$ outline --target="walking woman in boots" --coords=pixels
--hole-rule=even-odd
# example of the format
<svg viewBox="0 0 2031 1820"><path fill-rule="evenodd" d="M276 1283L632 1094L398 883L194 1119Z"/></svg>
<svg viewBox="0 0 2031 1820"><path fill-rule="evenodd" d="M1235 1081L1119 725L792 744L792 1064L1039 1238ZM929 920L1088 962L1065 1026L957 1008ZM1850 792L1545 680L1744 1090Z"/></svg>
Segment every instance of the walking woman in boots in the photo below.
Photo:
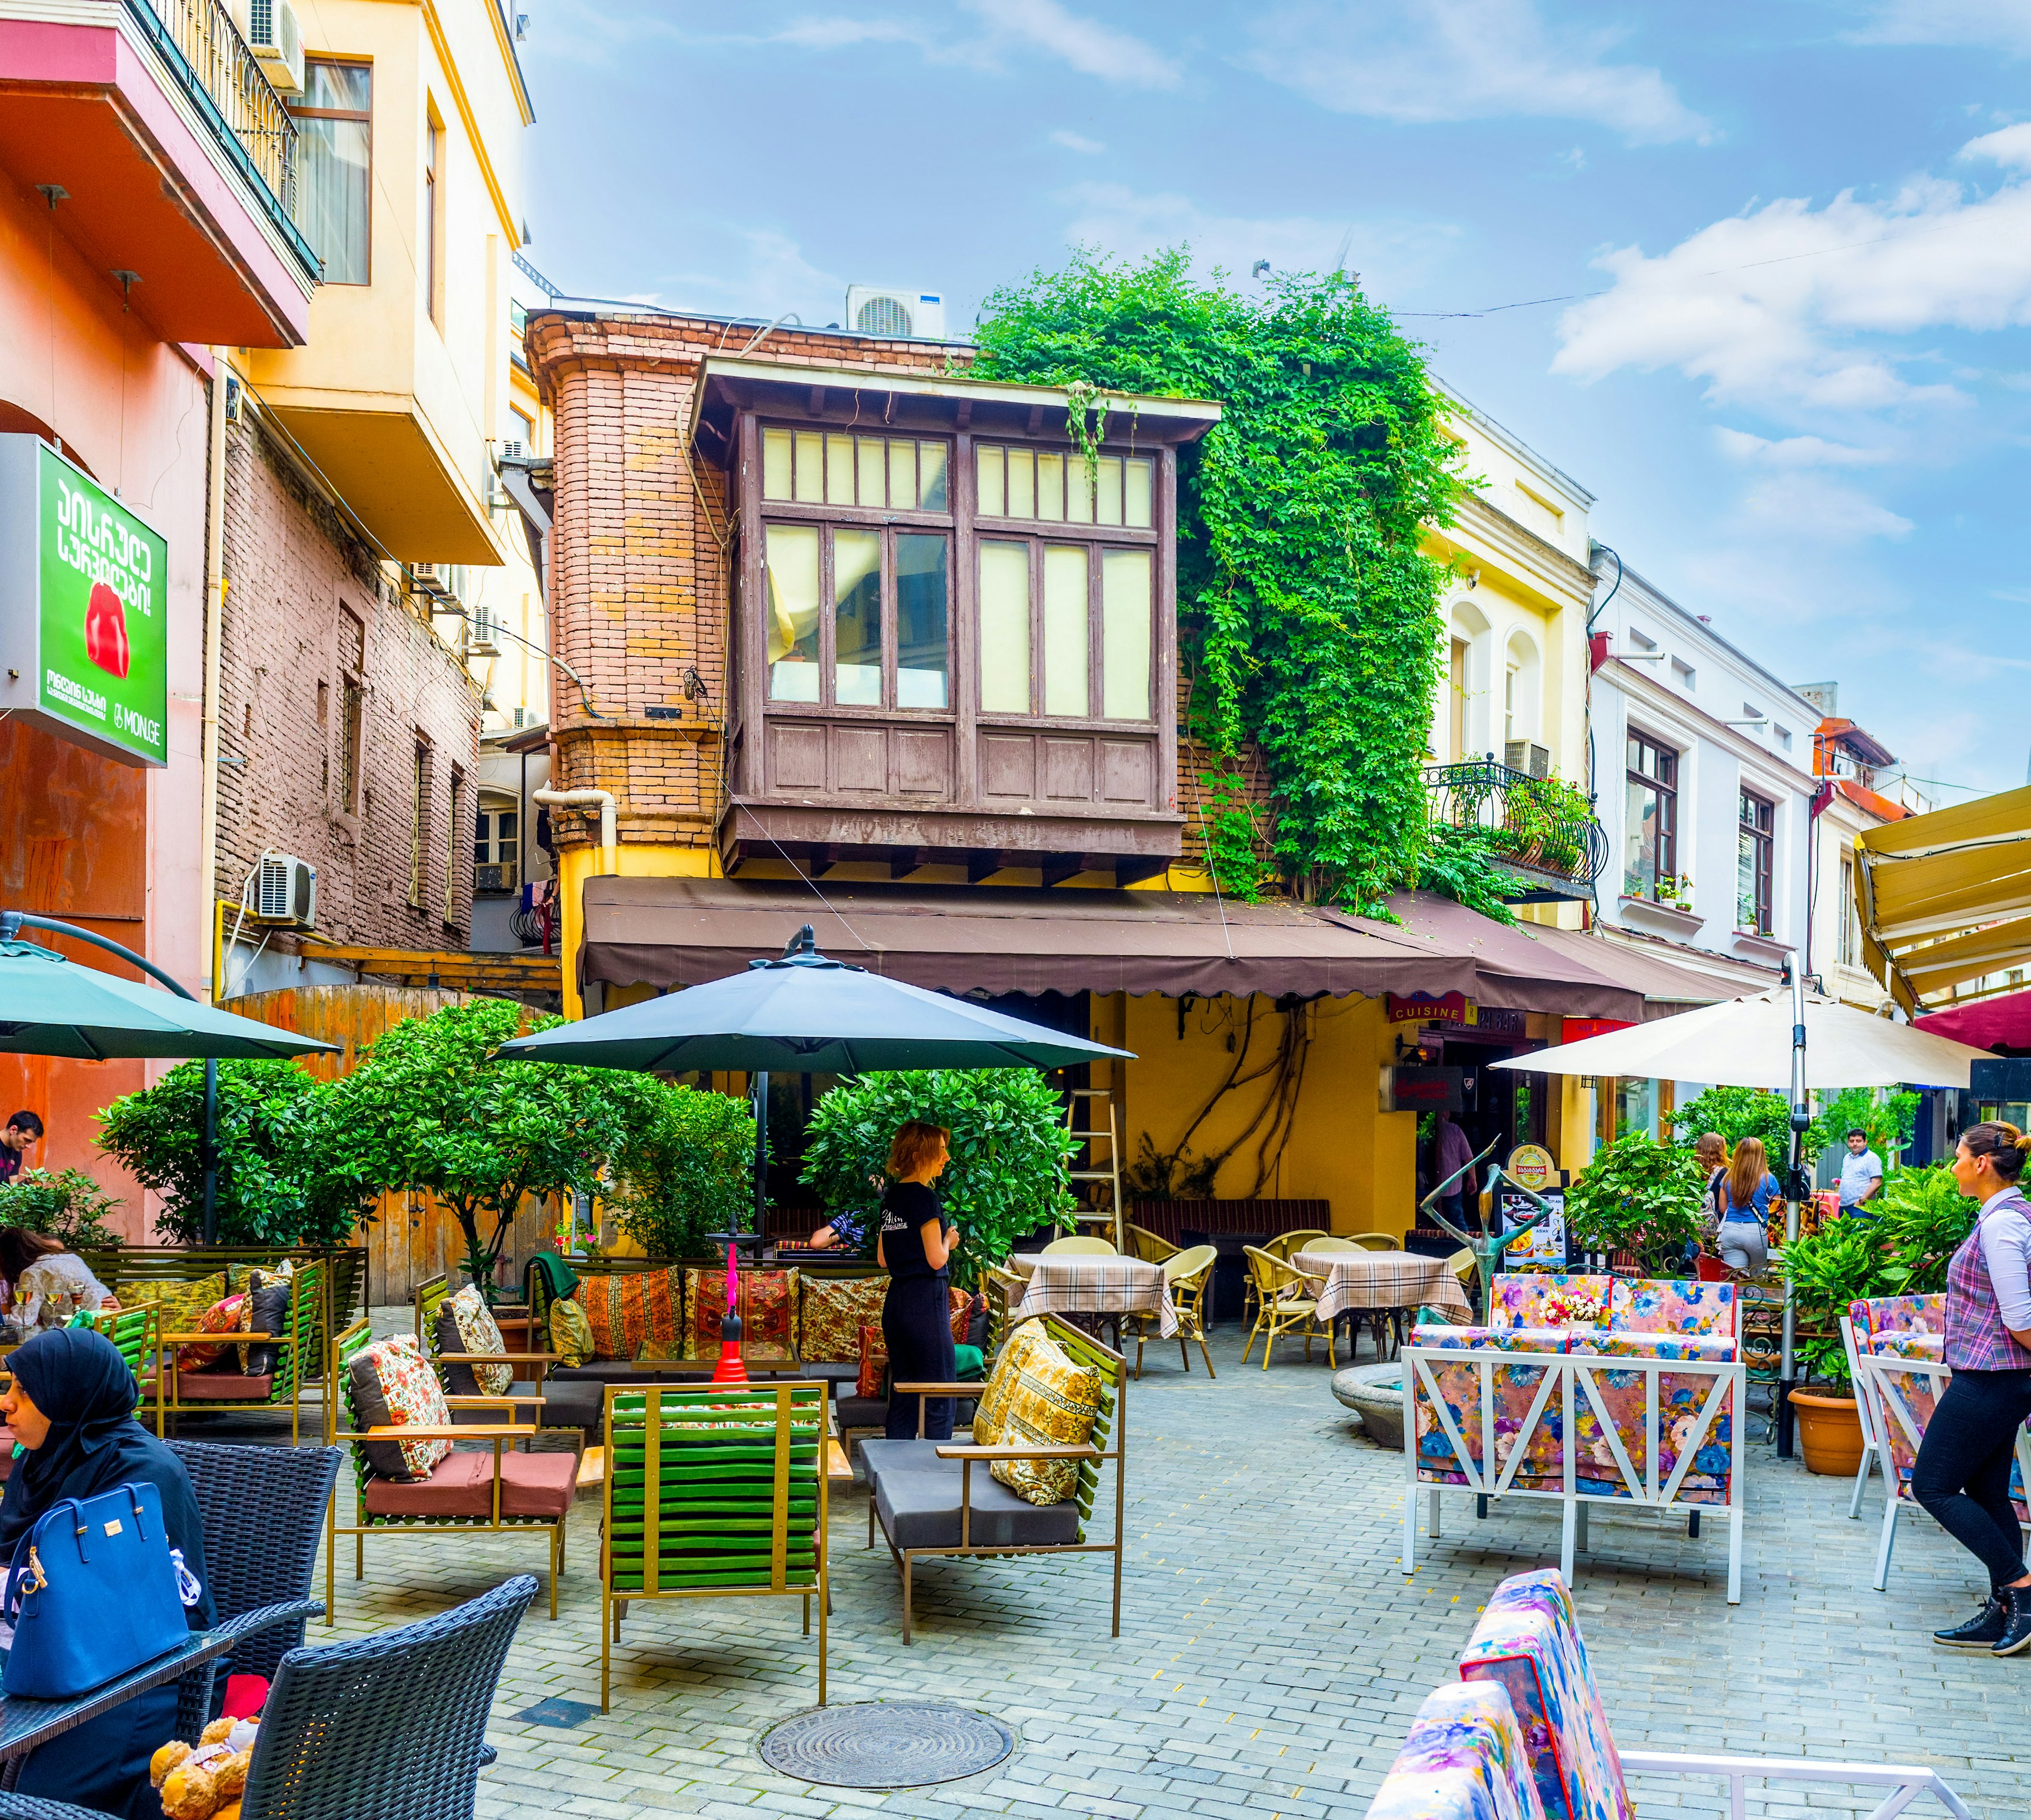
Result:
<svg viewBox="0 0 2031 1820"><path fill-rule="evenodd" d="M2031 1206L2018 1188L2031 1139L2008 1123L1988 1121L1962 1135L1952 1168L1961 1191L1981 1203L1976 1228L1951 1259L1946 1303L1944 1358L1953 1374L1926 1428L1912 1475L1913 1497L1988 1570L1991 1591L1981 1611L1970 1622L1934 1634L1940 1644L2011 1656L2031 1647L2031 1574L2025 1572L2021 1530L2008 1490L2016 1435L2031 1411Z"/></svg>

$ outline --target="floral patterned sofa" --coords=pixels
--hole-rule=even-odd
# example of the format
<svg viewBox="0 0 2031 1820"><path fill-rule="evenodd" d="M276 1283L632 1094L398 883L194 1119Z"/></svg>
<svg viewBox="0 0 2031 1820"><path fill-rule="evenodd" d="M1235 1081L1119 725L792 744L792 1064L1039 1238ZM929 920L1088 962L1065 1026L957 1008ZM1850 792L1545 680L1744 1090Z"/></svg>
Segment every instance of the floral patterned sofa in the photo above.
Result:
<svg viewBox="0 0 2031 1820"><path fill-rule="evenodd" d="M1900 1812L1928 1792L1958 1820L1970 1820L1968 1807L1931 1768L1619 1751L1612 1735L1564 1578L1547 1569L1502 1581L1476 1624L1459 1662L1459 1680L1444 1684L1427 1698L1368 1812L1368 1820L1634 1820L1630 1777L1643 1774L1723 1777L1732 1784L1733 1811L1742 1812L1746 1781L1872 1785L1869 1797L1888 1794L1879 1812Z"/></svg>
<svg viewBox="0 0 2031 1820"><path fill-rule="evenodd" d="M1411 1418L1405 1426L1414 1483L1430 1491L1431 1535L1438 1535L1437 1490L1446 1486L1474 1491L1478 1498L1507 1494L1693 1506L1690 1533L1697 1535L1697 1506L1724 1507L1731 1515L1730 1602L1738 1591L1740 1499L1736 1427L1742 1394L1735 1285L1729 1283L1516 1274L1495 1277L1485 1326L1418 1326L1403 1357ZM1584 1532L1584 1505L1568 1515L1567 1557ZM1406 1569L1411 1553L1414 1509L1407 1509Z"/></svg>

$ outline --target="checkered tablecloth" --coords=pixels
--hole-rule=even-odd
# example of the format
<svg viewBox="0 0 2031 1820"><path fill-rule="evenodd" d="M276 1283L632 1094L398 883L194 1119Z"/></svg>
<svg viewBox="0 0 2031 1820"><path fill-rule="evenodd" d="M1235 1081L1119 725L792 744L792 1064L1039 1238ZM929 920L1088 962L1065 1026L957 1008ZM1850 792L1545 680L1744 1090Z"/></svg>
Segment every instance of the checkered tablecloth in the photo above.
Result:
<svg viewBox="0 0 2031 1820"><path fill-rule="evenodd" d="M1119 1255L1075 1254L1037 1256L1023 1300L1014 1311L1011 1320L1022 1320L1048 1312L1060 1315L1155 1315L1161 1337L1168 1338L1178 1333L1178 1317L1160 1266L1142 1260Z"/></svg>
<svg viewBox="0 0 2031 1820"><path fill-rule="evenodd" d="M1413 1308L1425 1303L1465 1323L1472 1321L1472 1307L1447 1260L1404 1251L1364 1251L1298 1253L1291 1259L1294 1268L1320 1281L1316 1317L1323 1324L1342 1313L1359 1310Z"/></svg>

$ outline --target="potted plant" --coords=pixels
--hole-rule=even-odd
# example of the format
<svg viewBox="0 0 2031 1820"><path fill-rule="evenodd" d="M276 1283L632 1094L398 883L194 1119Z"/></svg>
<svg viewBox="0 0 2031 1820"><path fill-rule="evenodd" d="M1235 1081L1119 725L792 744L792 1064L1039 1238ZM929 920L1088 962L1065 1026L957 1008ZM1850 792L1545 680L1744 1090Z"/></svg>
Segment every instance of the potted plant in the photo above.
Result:
<svg viewBox="0 0 2031 1820"><path fill-rule="evenodd" d="M123 1242L107 1224L120 1203L105 1194L95 1178L84 1171L69 1168L60 1172L31 1168L0 1187L0 1225L22 1228L53 1236L71 1251L110 1249Z"/></svg>
<svg viewBox="0 0 2031 1820"><path fill-rule="evenodd" d="M1796 1417L1802 1453L1809 1473L1852 1477L1859 1466L1862 1443L1858 1412L1839 1322L1852 1301L1869 1297L1881 1289L1887 1247L1873 1222L1841 1218L1827 1222L1819 1231L1790 1242L1783 1248L1783 1268L1794 1293L1801 1334L1796 1356L1808 1386L1793 1389L1789 1400Z"/></svg>
<svg viewBox="0 0 2031 1820"><path fill-rule="evenodd" d="M1688 1248L1697 1240L1697 1217L1705 1180L1691 1152L1634 1132L1603 1147L1566 1193L1565 1210L1568 1240L1584 1251L1630 1252L1645 1276L1672 1277L1685 1274Z"/></svg>

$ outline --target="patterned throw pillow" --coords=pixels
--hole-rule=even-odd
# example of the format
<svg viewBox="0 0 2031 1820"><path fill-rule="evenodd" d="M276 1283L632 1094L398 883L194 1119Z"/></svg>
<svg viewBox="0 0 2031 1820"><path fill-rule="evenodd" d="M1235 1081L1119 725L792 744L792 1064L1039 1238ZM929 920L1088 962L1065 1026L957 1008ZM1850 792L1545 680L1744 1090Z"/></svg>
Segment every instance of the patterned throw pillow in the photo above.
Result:
<svg viewBox="0 0 2031 1820"><path fill-rule="evenodd" d="M741 1279L748 1303L743 1337L745 1344L789 1348L792 1337L792 1314L796 1305L799 1272L790 1270L743 1270ZM691 1315L685 1357L695 1359L717 1358L721 1344L720 1329L726 1304L726 1277L724 1270L686 1270L686 1290Z"/></svg>
<svg viewBox="0 0 2031 1820"><path fill-rule="evenodd" d="M594 1337L583 1308L576 1300L566 1298L553 1302L549 1315L550 1348L566 1366L578 1367L587 1363L595 1355Z"/></svg>
<svg viewBox="0 0 2031 1820"><path fill-rule="evenodd" d="M501 1354L507 1350L499 1328L475 1285L468 1285L451 1298L448 1304L464 1352ZM505 1396L513 1388L513 1368L505 1364L475 1367L475 1375L483 1395Z"/></svg>
<svg viewBox="0 0 2031 1820"><path fill-rule="evenodd" d="M984 1298L977 1298L963 1290L955 1288L949 1289L951 1328L955 1346L967 1344L977 1299L984 1309Z"/></svg>
<svg viewBox="0 0 2031 1820"><path fill-rule="evenodd" d="M1013 1330L989 1373L971 1426L975 1445L1000 1445L1002 1427L1011 1396L1034 1343L1046 1337L1040 1324L1027 1322Z"/></svg>
<svg viewBox="0 0 2031 1820"><path fill-rule="evenodd" d="M207 1309L229 1294L226 1275L223 1270L185 1283L144 1278L121 1280L114 1287L122 1307L132 1308L151 1300L158 1303L161 1330L165 1333L188 1333L199 1330L196 1325Z"/></svg>
<svg viewBox="0 0 2031 1820"><path fill-rule="evenodd" d="M844 1363L857 1358L860 1329L879 1320L889 1279L884 1274L841 1279L815 1276L807 1273L800 1274L799 1352L805 1363Z"/></svg>
<svg viewBox="0 0 2031 1820"><path fill-rule="evenodd" d="M353 1403L360 1427L449 1427L451 1415L434 1371L410 1335L399 1335L364 1348L352 1360ZM378 1475L388 1479L425 1477L453 1451L449 1441L434 1439L418 1441L371 1441L363 1444L371 1466Z"/></svg>
<svg viewBox="0 0 2031 1820"><path fill-rule="evenodd" d="M864 1400L880 1400L885 1397L888 1360L884 1334L878 1326L863 1326L859 1332L859 1370L855 1395Z"/></svg>
<svg viewBox="0 0 2031 1820"><path fill-rule="evenodd" d="M1077 1445L1090 1441L1101 1400L1102 1382L1097 1371L1078 1366L1038 1326L1011 1386L1000 1419L998 1445ZM1038 1505L1054 1505L1071 1497L1077 1485L1079 1463L1072 1460L1016 1460L994 1461L989 1468L993 1476L1027 1501Z"/></svg>
<svg viewBox="0 0 2031 1820"><path fill-rule="evenodd" d="M190 1330L210 1334L251 1330L252 1301L249 1294L244 1292L216 1301L202 1314ZM191 1343L177 1348L177 1364L179 1370L194 1372L205 1371L218 1362L232 1348L224 1343Z"/></svg>
<svg viewBox="0 0 2031 1820"><path fill-rule="evenodd" d="M603 1360L668 1359L684 1356L680 1349L683 1327L684 1272L670 1270L618 1271L583 1277L573 1296L584 1315L593 1338L594 1358Z"/></svg>

